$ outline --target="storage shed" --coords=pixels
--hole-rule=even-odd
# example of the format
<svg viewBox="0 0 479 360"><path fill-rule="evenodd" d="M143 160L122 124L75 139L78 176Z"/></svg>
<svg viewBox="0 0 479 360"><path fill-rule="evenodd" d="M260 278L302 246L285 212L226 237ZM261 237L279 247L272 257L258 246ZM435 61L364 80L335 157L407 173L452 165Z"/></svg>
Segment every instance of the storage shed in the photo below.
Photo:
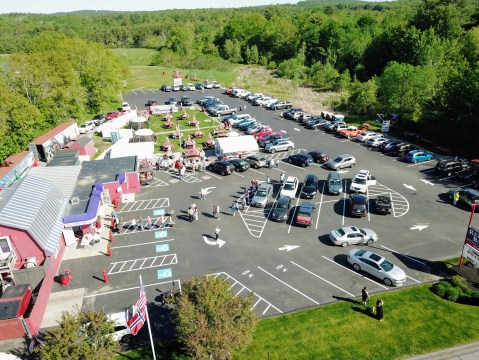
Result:
<svg viewBox="0 0 479 360"><path fill-rule="evenodd" d="M54 154L65 147L69 142L78 137L79 133L77 122L67 122L61 124L34 140L29 144L29 148L33 153L37 160L48 162L53 158Z"/></svg>
<svg viewBox="0 0 479 360"><path fill-rule="evenodd" d="M95 148L93 139L92 139L87 136L83 136L77 140L70 143L66 146L68 148L73 150L74 149L78 150L79 154L82 155L87 155L91 158L94 156L95 152Z"/></svg>

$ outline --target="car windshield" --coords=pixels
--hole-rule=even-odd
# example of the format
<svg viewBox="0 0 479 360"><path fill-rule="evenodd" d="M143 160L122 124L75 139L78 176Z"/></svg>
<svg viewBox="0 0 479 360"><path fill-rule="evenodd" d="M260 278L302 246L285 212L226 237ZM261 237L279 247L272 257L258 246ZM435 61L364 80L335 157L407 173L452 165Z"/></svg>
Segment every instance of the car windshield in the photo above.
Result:
<svg viewBox="0 0 479 360"><path fill-rule="evenodd" d="M365 236L366 236L366 232L362 229L359 229L360 233Z"/></svg>
<svg viewBox="0 0 479 360"><path fill-rule="evenodd" d="M331 180L330 183L332 185L338 185L340 184L340 180L334 179L336 180Z"/></svg>
<svg viewBox="0 0 479 360"><path fill-rule="evenodd" d="M334 159L334 162L339 163L343 160L341 157L338 157Z"/></svg>
<svg viewBox="0 0 479 360"><path fill-rule="evenodd" d="M294 184L290 183L287 183L284 185L284 189L287 190L293 190L294 188Z"/></svg>
<svg viewBox="0 0 479 360"><path fill-rule="evenodd" d="M355 205L360 206L365 206L366 200L366 198L359 196L355 198L354 197L354 201Z"/></svg>
<svg viewBox="0 0 479 360"><path fill-rule="evenodd" d="M345 235L345 233L343 229L341 228L340 228L336 230L336 233L341 237Z"/></svg>
<svg viewBox="0 0 479 360"><path fill-rule="evenodd" d="M257 192L256 195L260 197L265 197L267 196L267 192L263 190L261 190Z"/></svg>
<svg viewBox="0 0 479 360"><path fill-rule="evenodd" d="M353 182L359 184L366 184L366 179L362 178L355 178Z"/></svg>
<svg viewBox="0 0 479 360"><path fill-rule="evenodd" d="M300 210L298 214L299 216L303 216L308 217L310 216L310 212L307 210Z"/></svg>
<svg viewBox="0 0 479 360"><path fill-rule="evenodd" d="M287 208L288 208L286 204L278 204L277 207L277 209L282 210L287 210Z"/></svg>
<svg viewBox="0 0 479 360"><path fill-rule="evenodd" d="M387 272L391 271L394 266L393 264L386 259L385 258L383 262L379 264L383 271Z"/></svg>

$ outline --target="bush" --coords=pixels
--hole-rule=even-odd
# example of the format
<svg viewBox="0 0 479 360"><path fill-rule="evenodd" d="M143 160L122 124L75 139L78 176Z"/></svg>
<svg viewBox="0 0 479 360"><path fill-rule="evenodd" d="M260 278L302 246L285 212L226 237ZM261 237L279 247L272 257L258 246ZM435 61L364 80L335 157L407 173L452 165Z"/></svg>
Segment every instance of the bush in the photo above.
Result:
<svg viewBox="0 0 479 360"><path fill-rule="evenodd" d="M438 283L434 284L432 289L435 294L442 298L445 298L445 296L448 290L452 285L447 281L441 281Z"/></svg>
<svg viewBox="0 0 479 360"><path fill-rule="evenodd" d="M456 302L458 298L462 295L462 291L460 288L451 286L449 289L448 288L445 295L445 299L450 301L452 302Z"/></svg>

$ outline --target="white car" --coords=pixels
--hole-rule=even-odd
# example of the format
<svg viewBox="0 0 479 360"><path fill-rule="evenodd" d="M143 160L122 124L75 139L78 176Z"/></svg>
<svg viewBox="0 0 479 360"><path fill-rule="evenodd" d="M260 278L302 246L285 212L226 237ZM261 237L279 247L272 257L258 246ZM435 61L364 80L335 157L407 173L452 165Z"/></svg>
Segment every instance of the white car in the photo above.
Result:
<svg viewBox="0 0 479 360"><path fill-rule="evenodd" d="M273 103L277 102L278 100L274 98L271 99L266 101L262 103L262 106L267 107L268 107Z"/></svg>
<svg viewBox="0 0 479 360"><path fill-rule="evenodd" d="M332 243L339 246L345 247L349 245L361 244L365 244L370 245L374 242L378 240L378 236L373 230L365 228L361 228L354 226L343 226L330 232L329 237Z"/></svg>
<svg viewBox="0 0 479 360"><path fill-rule="evenodd" d="M279 139L275 141L266 145L264 150L272 153L274 153L277 151L290 151L294 149L294 142L288 139Z"/></svg>
<svg viewBox="0 0 479 360"><path fill-rule="evenodd" d="M122 110L125 111L131 111L131 108L129 104L130 103L124 102L122 104Z"/></svg>
<svg viewBox="0 0 479 360"><path fill-rule="evenodd" d="M295 198L298 188L299 184L298 177L288 176L280 192L280 196L287 196L291 198Z"/></svg>
<svg viewBox="0 0 479 360"><path fill-rule="evenodd" d="M356 176L353 180L350 185L350 191L352 192L356 192L364 194L366 194L367 190L370 185L376 185L376 179L372 176L368 170L360 170Z"/></svg>
<svg viewBox="0 0 479 360"><path fill-rule="evenodd" d="M187 86L185 87L187 87L189 91L195 91L196 89L194 84L189 83L185 85Z"/></svg>
<svg viewBox="0 0 479 360"><path fill-rule="evenodd" d="M355 137L355 140L360 142L364 142L369 139L376 136L380 135L382 135L375 132L369 131L366 132L362 134L360 134Z"/></svg>
<svg viewBox="0 0 479 360"><path fill-rule="evenodd" d="M113 321L115 326L114 331L111 335L112 335L113 340L121 342L126 342L132 338L133 336L130 331L130 329L127 323L128 319L132 317L134 313L133 306L121 312L117 313L109 314L107 316L109 320Z"/></svg>
<svg viewBox="0 0 479 360"><path fill-rule="evenodd" d="M380 279L388 286L398 286L403 285L406 281L406 274L402 269L392 263L387 259L375 253L369 251L357 249L352 249L347 257L348 262L353 266L354 270L366 272Z"/></svg>
<svg viewBox="0 0 479 360"><path fill-rule="evenodd" d="M95 125L93 121L87 121L83 123L79 126L79 133L82 134L86 134L89 132L94 130L95 129Z"/></svg>
<svg viewBox="0 0 479 360"><path fill-rule="evenodd" d="M254 103L255 105L262 106L264 105L264 103L270 100L272 100L272 97L268 96L262 96L264 97L255 100Z"/></svg>
<svg viewBox="0 0 479 360"><path fill-rule="evenodd" d="M230 116L229 115L228 120L229 124L233 126L238 122L242 120L247 118L251 118L251 115L249 114L234 114Z"/></svg>
<svg viewBox="0 0 479 360"><path fill-rule="evenodd" d="M371 138L366 141L366 146L371 147L378 147L380 144L385 142L389 140L381 135L380 136L376 136Z"/></svg>

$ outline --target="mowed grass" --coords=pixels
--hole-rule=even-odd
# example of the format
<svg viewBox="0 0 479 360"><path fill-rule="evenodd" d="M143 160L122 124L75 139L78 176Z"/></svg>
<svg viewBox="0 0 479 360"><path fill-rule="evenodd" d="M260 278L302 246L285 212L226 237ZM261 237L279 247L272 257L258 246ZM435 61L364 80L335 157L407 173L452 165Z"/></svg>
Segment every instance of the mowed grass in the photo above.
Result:
<svg viewBox="0 0 479 360"><path fill-rule="evenodd" d="M111 49L113 53L119 57L129 66L148 66L151 64L153 56L158 52L152 49L140 48L117 48L115 49Z"/></svg>
<svg viewBox="0 0 479 360"><path fill-rule="evenodd" d="M475 307L451 303L436 296L429 290L430 284L397 291L393 291L372 297L373 302L380 298L384 301L384 320L380 322L363 312L361 303L344 302L260 321L254 336L254 341L244 354L236 355L234 359L356 359L398 359L479 340L479 310Z"/></svg>
<svg viewBox="0 0 479 360"><path fill-rule="evenodd" d="M173 84L173 79L172 75L176 68L172 68L157 66L130 66L130 74L127 80L128 84L128 89L137 89L141 90L146 89L159 89L164 84ZM229 84L233 83L236 76L234 69L229 72L225 72L214 70L177 69L182 71L183 83L193 83L202 82L206 80L217 81L221 83L223 87L229 86ZM196 76L199 80L193 81L192 78ZM184 78L189 75L189 79Z"/></svg>

